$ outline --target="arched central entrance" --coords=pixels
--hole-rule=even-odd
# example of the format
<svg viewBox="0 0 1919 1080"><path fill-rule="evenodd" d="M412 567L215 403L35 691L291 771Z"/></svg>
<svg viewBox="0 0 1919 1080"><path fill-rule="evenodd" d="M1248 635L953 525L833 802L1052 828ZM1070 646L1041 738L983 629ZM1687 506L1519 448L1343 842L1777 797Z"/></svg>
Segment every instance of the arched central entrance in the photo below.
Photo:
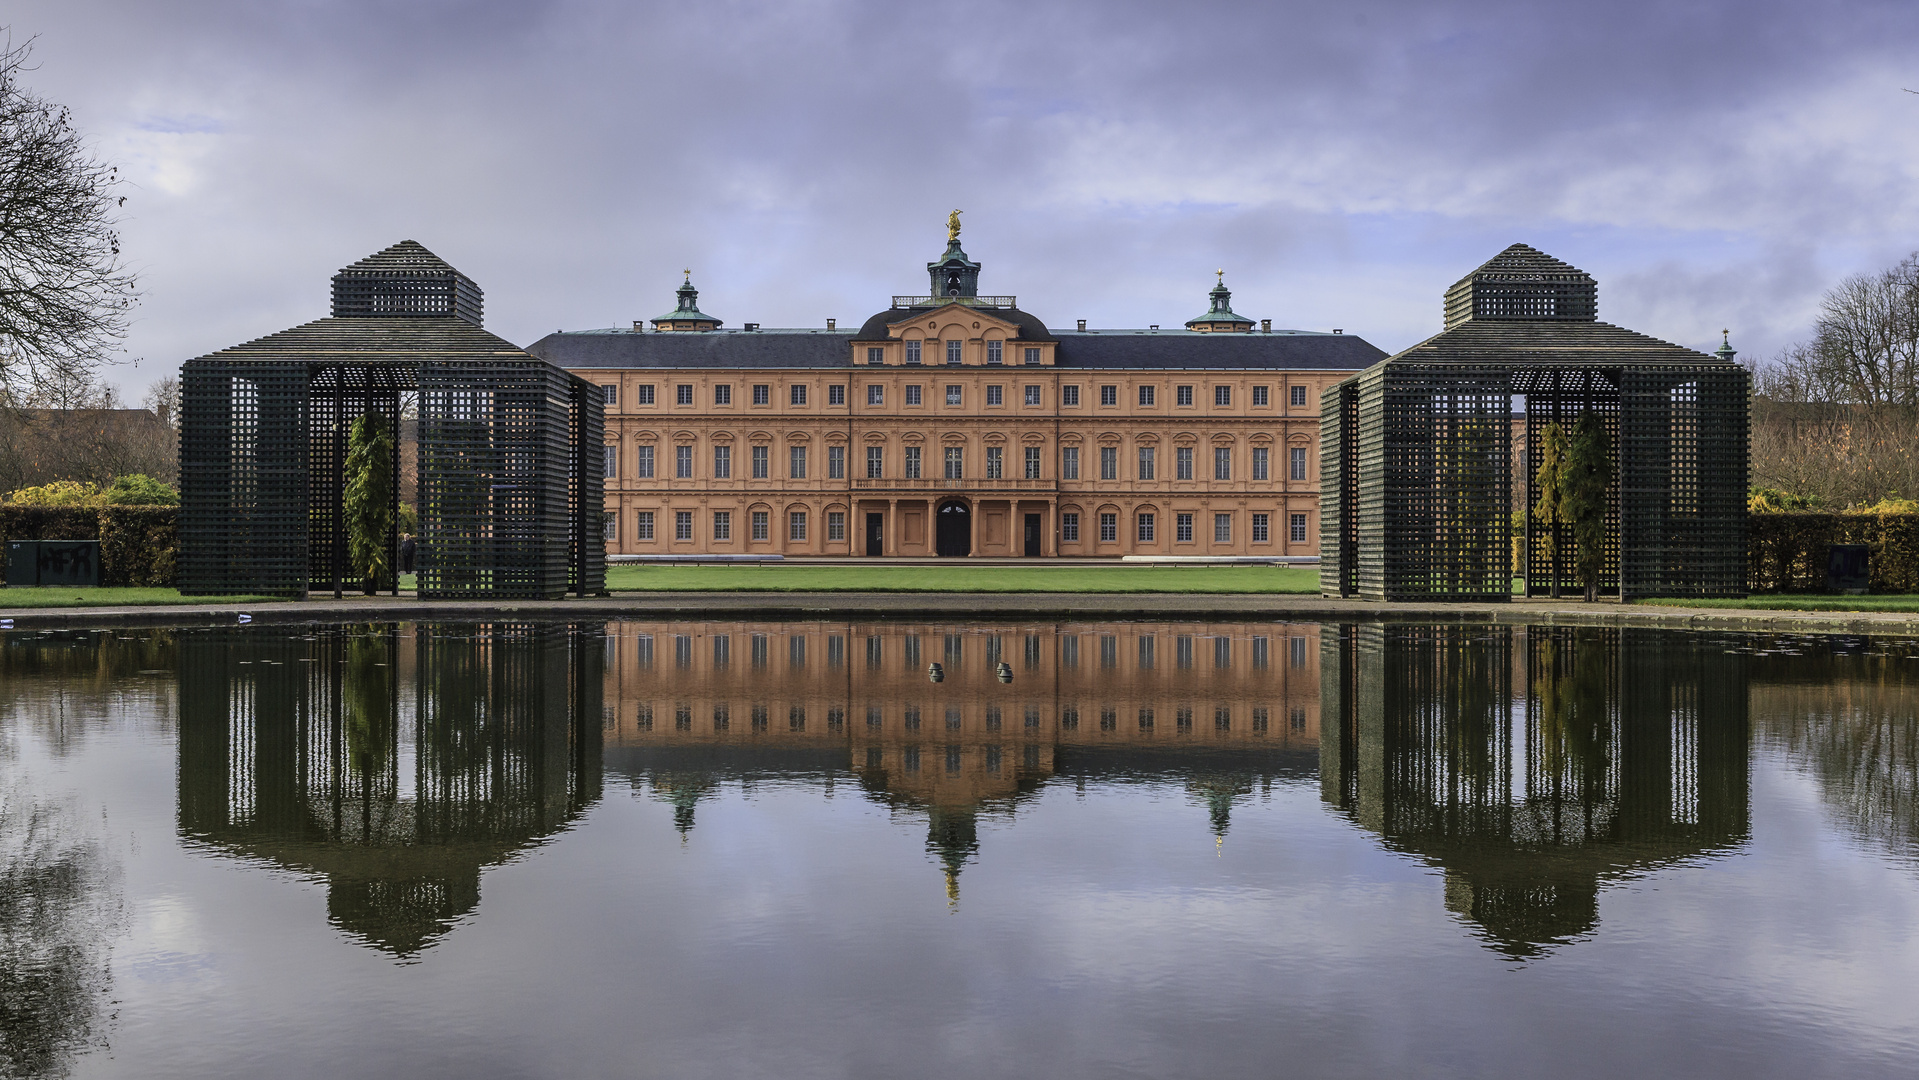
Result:
<svg viewBox="0 0 1919 1080"><path fill-rule="evenodd" d="M937 515L936 554L942 557L965 557L971 553L971 510L964 502L952 501L940 505Z"/></svg>

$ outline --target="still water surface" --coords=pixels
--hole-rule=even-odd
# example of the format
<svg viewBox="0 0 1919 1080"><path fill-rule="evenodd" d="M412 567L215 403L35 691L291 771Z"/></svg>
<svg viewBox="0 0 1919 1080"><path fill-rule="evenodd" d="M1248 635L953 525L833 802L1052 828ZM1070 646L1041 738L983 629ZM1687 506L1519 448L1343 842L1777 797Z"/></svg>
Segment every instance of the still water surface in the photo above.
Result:
<svg viewBox="0 0 1919 1080"><path fill-rule="evenodd" d="M0 634L0 1075L361 1077L1911 1076L1919 1026L1919 642L1524 628L1247 624L711 624L397 625Z"/></svg>

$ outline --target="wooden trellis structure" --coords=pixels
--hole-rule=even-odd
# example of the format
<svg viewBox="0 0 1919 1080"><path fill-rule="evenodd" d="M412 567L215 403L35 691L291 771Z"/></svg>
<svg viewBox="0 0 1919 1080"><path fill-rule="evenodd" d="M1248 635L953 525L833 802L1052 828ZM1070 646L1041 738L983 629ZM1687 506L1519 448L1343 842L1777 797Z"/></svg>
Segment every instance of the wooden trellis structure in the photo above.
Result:
<svg viewBox="0 0 1919 1080"><path fill-rule="evenodd" d="M1530 461L1515 460L1514 435L1522 423L1527 448L1549 422L1569 430L1585 413L1597 414L1611 437L1615 475L1607 512L1607 550L1600 590L1621 597L1744 595L1749 378L1730 356L1705 354L1596 321L1596 285L1589 274L1517 243L1447 290L1446 330L1328 389L1322 399L1322 593L1371 599L1502 600L1511 598L1514 480L1526 476ZM1527 595L1546 591L1553 571L1546 528L1529 517L1522 543ZM1558 549L1571 550L1570 529L1561 525ZM1571 556L1562 554L1562 581L1570 575Z"/></svg>
<svg viewBox="0 0 1919 1080"><path fill-rule="evenodd" d="M343 509L347 433L354 419L368 412L385 418L395 433L397 479L402 395L419 395L418 596L425 597L547 598L604 592L604 549L601 537L603 402L599 389L482 330L480 287L417 243L409 240L345 268L333 280L333 316L190 361L183 368L181 591L191 596L246 592L302 598L315 588L341 594L349 577ZM390 573L381 588L398 586Z"/></svg>

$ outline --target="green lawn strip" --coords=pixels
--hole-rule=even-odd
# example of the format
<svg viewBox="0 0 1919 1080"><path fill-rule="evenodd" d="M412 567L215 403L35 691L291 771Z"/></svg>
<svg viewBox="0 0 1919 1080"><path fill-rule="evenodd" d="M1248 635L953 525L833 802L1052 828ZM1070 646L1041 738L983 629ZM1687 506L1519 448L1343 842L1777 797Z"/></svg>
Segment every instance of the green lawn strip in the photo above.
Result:
<svg viewBox="0 0 1919 1080"><path fill-rule="evenodd" d="M244 594L213 596L182 596L176 589L153 587L101 587L93 588L51 587L0 587L0 610L44 608L142 606L273 602L283 598Z"/></svg>
<svg viewBox="0 0 1919 1080"><path fill-rule="evenodd" d="M620 566L608 568L608 586L610 591L841 592L1080 593L1314 593L1318 592L1317 568L1246 566L1208 567L1032 567L932 565L926 566Z"/></svg>
<svg viewBox="0 0 1919 1080"><path fill-rule="evenodd" d="M1900 594L1875 596L1798 596L1764 595L1735 599L1699 598L1669 599L1652 599L1636 602L1650 605L1686 607L1756 610L1893 612L1919 612L1919 595Z"/></svg>

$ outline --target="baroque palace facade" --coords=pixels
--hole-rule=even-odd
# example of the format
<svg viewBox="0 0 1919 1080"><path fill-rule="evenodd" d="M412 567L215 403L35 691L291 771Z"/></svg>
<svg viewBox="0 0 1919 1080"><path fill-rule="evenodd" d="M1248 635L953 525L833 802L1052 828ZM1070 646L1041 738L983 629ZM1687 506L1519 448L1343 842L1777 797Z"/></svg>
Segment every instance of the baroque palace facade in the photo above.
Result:
<svg viewBox="0 0 1919 1080"><path fill-rule="evenodd" d="M1319 545L1318 416L1321 390L1386 355L1355 335L1276 329L1235 314L1222 276L1206 312L1177 329L1051 329L1009 297L978 293L979 266L962 251L954 219L943 259L928 265L930 294L899 297L857 328L767 329L750 322L734 331L700 310L689 274L674 310L643 327L552 333L527 350L606 389L605 507L608 555L966 556L1317 555Z"/></svg>

